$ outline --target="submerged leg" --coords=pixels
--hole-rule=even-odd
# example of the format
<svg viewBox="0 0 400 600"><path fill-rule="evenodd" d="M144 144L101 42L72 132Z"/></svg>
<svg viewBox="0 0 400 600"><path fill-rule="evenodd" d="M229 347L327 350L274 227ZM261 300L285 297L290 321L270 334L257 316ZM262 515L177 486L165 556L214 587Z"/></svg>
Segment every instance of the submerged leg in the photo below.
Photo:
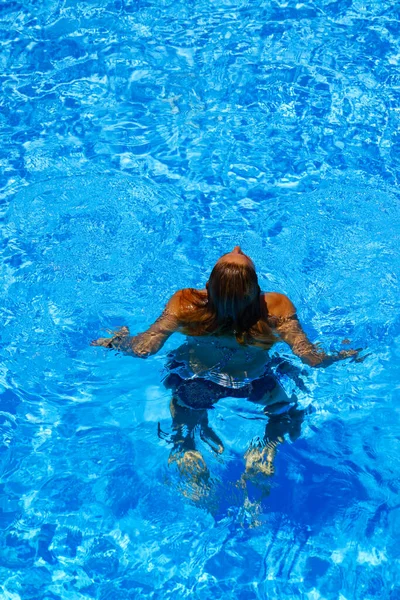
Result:
<svg viewBox="0 0 400 600"><path fill-rule="evenodd" d="M209 473L203 457L196 447L194 435L196 427L200 426L205 416L206 411L195 411L181 405L176 397L172 397L170 405L170 409L172 420L172 425L173 433L170 440L173 445L169 459L169 464L176 463L181 474L197 477L208 477Z"/></svg>
<svg viewBox="0 0 400 600"><path fill-rule="evenodd" d="M196 428L200 430L200 435L210 446L214 451L219 452L207 438L211 437L219 449L219 442L223 448L222 443L209 426L208 421L207 410L195 410L181 405L177 397L173 395L170 405L172 420L172 428L174 432L170 441L174 444L168 460L169 465L175 464L182 478L179 488L182 494L196 503L200 502L210 494L210 473L202 453L196 448L195 433Z"/></svg>
<svg viewBox="0 0 400 600"><path fill-rule="evenodd" d="M264 477L269 477L273 475L275 471L274 463L278 446L285 442L285 436L288 435L291 441L295 441L301 434L301 426L306 415L312 412L311 407L301 410L297 409L295 405L291 405L285 413L279 413L271 414L267 423L263 440L251 445L244 455L245 461L245 472L243 476L244 481L251 481L260 487L267 485ZM269 490L268 485L265 489Z"/></svg>
<svg viewBox="0 0 400 600"><path fill-rule="evenodd" d="M223 442L209 424L207 409L199 410L194 410L188 407L183 406L179 403L179 399L174 396L171 401L170 408L171 415L173 420L172 427L175 432L172 437L174 448L180 451L184 450L195 450L195 442L194 435L197 427L200 437L215 453L220 454L224 451Z"/></svg>

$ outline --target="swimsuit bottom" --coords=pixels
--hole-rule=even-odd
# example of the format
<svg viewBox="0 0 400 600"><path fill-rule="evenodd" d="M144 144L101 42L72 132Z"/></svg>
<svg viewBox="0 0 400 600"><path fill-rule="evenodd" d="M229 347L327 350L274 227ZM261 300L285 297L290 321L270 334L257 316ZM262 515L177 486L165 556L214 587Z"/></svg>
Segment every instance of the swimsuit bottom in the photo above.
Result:
<svg viewBox="0 0 400 600"><path fill-rule="evenodd" d="M172 358L167 365L168 373L164 380L165 387L172 390L174 395L181 403L190 408L199 409L211 408L217 401L224 397L245 398L254 402L260 402L267 392L271 392L280 385L277 379L272 372L267 368L266 372L260 377L239 387L229 387L218 384L214 381L199 377L192 377L188 379L181 376L182 368L187 368L184 364ZM288 409L292 404L288 402Z"/></svg>

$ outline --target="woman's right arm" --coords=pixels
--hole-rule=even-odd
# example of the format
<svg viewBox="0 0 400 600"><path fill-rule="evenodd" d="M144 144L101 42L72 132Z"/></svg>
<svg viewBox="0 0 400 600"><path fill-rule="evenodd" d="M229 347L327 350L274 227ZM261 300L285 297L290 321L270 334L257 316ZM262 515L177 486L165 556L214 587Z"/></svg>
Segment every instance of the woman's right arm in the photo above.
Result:
<svg viewBox="0 0 400 600"><path fill-rule="evenodd" d="M137 357L144 358L157 353L162 347L167 339L175 332L179 330L180 324L180 307L181 289L171 297L160 316L145 332L132 336L129 335L129 331L127 327L123 327L119 330L110 338L100 338L92 342L91 345L112 348Z"/></svg>
<svg viewBox="0 0 400 600"><path fill-rule="evenodd" d="M290 346L294 354L300 357L302 362L312 367L326 367L334 363L344 359L357 356L358 350L342 350L330 355L323 351L318 345L311 343L302 328L300 323L295 315L287 319L282 319L276 328L280 338Z"/></svg>
<svg viewBox="0 0 400 600"><path fill-rule="evenodd" d="M269 319L275 331L281 340L287 343L291 348L294 354L300 357L303 363L313 367L326 367L334 363L344 359L357 356L359 351L357 350L343 350L330 355L326 353L317 345L311 342L303 330L296 314L296 310L289 298L282 294L274 294L274 300L271 304L273 308L269 310Z"/></svg>

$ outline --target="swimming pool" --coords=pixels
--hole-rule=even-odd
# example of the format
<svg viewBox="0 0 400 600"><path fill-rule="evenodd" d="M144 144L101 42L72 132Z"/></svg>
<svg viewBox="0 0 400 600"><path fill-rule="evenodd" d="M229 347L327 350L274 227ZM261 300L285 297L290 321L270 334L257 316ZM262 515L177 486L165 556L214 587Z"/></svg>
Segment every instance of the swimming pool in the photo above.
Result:
<svg viewBox="0 0 400 600"><path fill-rule="evenodd" d="M0 427L1 434L0 597L7 599L172 599L190 596L201 599L400 599L398 537L400 533L399 386L400 331L399 308L399 111L400 9L388 1L249 2L245 0L136 1L14 0L0 4L2 241ZM274 473L253 489L241 485L246 450L263 437L267 422L261 410L241 399L223 399L208 415L209 425L223 442L225 452L216 455L195 430L196 446L208 470L180 469L171 452L170 394L161 383L166 354L184 340L173 336L160 354L143 362L87 346L90 340L106 330L127 323L133 332L145 329L158 315L169 295L179 287L204 285L214 260L237 243L255 260L263 289L285 292L292 299L308 334L329 349L340 348L343 338L371 353L363 363L339 363L326 370L304 370L301 388L287 377L282 383L299 396L299 409L310 407L275 450ZM283 345L276 351L300 368L298 360Z"/></svg>

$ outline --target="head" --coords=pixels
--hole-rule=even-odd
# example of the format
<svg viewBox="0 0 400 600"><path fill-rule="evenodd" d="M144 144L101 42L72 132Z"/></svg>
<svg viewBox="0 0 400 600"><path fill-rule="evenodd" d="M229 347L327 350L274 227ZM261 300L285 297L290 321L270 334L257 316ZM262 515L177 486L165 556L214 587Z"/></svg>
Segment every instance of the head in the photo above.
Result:
<svg viewBox="0 0 400 600"><path fill-rule="evenodd" d="M259 310L259 298L260 290L254 264L248 256L242 252L240 246L235 246L232 251L222 256L214 266L207 284L208 301L216 312L218 321L222 324L229 321L235 324L242 322L246 313L253 314Z"/></svg>

